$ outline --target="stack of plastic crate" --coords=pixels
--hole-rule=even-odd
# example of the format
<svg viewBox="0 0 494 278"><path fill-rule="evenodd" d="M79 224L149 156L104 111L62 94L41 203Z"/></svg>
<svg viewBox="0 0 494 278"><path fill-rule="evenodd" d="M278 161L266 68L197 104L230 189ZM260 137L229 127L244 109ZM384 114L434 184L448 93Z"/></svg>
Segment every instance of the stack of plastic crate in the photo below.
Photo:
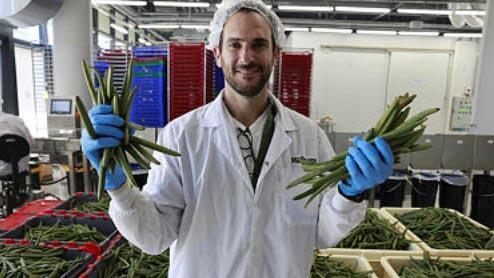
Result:
<svg viewBox="0 0 494 278"><path fill-rule="evenodd" d="M213 52L210 50L206 50L206 102L208 103L214 100L215 96L215 87L214 89L215 82L214 78L215 68L215 60Z"/></svg>
<svg viewBox="0 0 494 278"><path fill-rule="evenodd" d="M153 127L157 128L162 127L166 124L167 117L166 106L166 76L167 60L162 56L157 56L155 57L135 57L134 60L132 86L138 88L132 103L130 113L130 120L138 124L148 127Z"/></svg>
<svg viewBox="0 0 494 278"><path fill-rule="evenodd" d="M283 104L288 107L306 116L309 116L311 87L312 62L313 58L312 50L302 51L292 51L282 52L280 62L278 93L278 97Z"/></svg>
<svg viewBox="0 0 494 278"><path fill-rule="evenodd" d="M127 70L128 64L130 60L130 52L125 50L117 49L100 49L97 53L95 64L95 66L97 62L103 62L107 64L112 66L113 72L113 81L116 88L117 92L120 92L122 87L124 76Z"/></svg>
<svg viewBox="0 0 494 278"><path fill-rule="evenodd" d="M169 109L170 121L188 112L205 104L206 102L205 65L206 61L205 46L204 42L199 43L172 43L169 45L170 61L170 76Z"/></svg>

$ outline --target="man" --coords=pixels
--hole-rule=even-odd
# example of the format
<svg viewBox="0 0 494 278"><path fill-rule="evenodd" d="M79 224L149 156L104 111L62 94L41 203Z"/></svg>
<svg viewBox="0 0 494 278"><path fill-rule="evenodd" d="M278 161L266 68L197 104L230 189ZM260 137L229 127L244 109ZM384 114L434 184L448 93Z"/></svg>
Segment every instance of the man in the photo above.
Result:
<svg viewBox="0 0 494 278"><path fill-rule="evenodd" d="M286 108L269 93L267 81L279 54L284 34L280 20L260 0L224 1L214 16L209 40L218 64L224 71L226 87L214 102L193 111L169 123L159 136L158 143L180 152L180 158L155 153L162 165L153 165L142 192L128 186L119 168L107 176L106 188L112 198L109 213L121 233L131 242L150 254L159 254L172 245L169 277L306 277L310 269L313 249L334 246L365 217L365 206L360 197L361 193L381 182L391 173L393 158L391 150L384 140L378 139L375 147L359 139L349 151L352 155L346 162L352 177L324 194L305 209L303 201L293 201L293 196L307 189L307 184L286 191L287 183L303 174L302 166L295 161L301 157L324 161L329 160L334 153L326 136L314 122ZM90 117L102 139L91 140L84 132L83 146L91 161L97 168L101 153L100 148L118 145L123 135L118 128L124 121L108 114L112 107L98 106L90 111Z"/></svg>
<svg viewBox="0 0 494 278"><path fill-rule="evenodd" d="M25 138L29 145L32 145L33 139L28 129L21 118L12 114L4 113L2 108L3 100L0 95L0 137L6 134L11 134L18 135ZM1 160L0 161L0 176L6 176L12 174L12 168L11 163L7 163ZM23 172L28 170L29 154L20 160L18 164L19 166L19 172Z"/></svg>

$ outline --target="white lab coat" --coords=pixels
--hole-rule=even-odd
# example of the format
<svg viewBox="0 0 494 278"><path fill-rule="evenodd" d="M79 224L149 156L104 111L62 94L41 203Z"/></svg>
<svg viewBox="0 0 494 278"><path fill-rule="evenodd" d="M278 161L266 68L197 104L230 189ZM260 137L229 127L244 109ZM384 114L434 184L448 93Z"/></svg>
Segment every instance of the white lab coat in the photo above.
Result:
<svg viewBox="0 0 494 278"><path fill-rule="evenodd" d="M275 118L275 131L259 179L255 193L242 158L235 131L227 122L222 107L222 93L213 102L193 111L169 123L159 136L158 143L180 152L182 156L178 158L156 154L162 165L152 167L142 193L127 185L110 193L112 200L109 213L120 232L131 242L149 254L160 254L172 244L169 277L179 278L206 277L210 278L251 277L306 277L310 269L314 247L324 248L335 245L363 220L365 213L365 204L348 201L333 188L321 198L312 202L308 208L304 208L304 201L292 201L293 196L307 189L307 184L289 190L285 189L288 183L303 174L302 166L291 159L297 157L314 158L322 162L335 155L326 136L315 122L285 107L275 98L271 96L279 111Z"/></svg>
<svg viewBox="0 0 494 278"><path fill-rule="evenodd" d="M18 135L25 138L28 142L31 147L33 139L28 129L25 125L23 121L20 117L0 111L0 137L6 134L13 134ZM6 163L2 160L0 160L0 176L4 176L12 173L11 163ZM29 154L20 160L18 164L19 166L19 172L28 170Z"/></svg>

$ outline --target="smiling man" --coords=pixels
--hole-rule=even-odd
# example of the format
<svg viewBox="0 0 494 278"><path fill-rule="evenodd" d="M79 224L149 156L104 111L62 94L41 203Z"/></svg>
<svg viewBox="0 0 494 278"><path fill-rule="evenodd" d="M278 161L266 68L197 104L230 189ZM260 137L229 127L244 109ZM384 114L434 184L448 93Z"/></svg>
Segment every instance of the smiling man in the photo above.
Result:
<svg viewBox="0 0 494 278"><path fill-rule="evenodd" d="M127 185L119 164L112 173L107 173L105 188L112 198L109 214L124 237L147 253L159 254L171 246L171 258L169 277L204 277L208 278L253 277L308 277L314 248L323 248L335 245L349 233L365 216L365 207L361 194L384 180L392 171L393 155L385 140L377 139L375 146L357 139L346 162L352 176L324 194L304 209L304 202L293 201L294 196L307 189L309 184L286 190L288 183L304 173L296 158L303 157L319 161L327 161L335 154L327 138L315 122L283 106L269 91L268 80L284 41L284 29L278 17L259 0L223 1L212 20L209 47L213 49L218 64L224 71L226 87L216 100L169 123L159 136L158 143L181 152L180 158L155 153L162 165L152 165L147 182L142 192ZM120 130L123 120L111 114L111 107L97 106L90 111L91 120L100 132L98 139L91 139L84 131L82 141L83 151L97 170L102 148L119 145L123 134Z"/></svg>

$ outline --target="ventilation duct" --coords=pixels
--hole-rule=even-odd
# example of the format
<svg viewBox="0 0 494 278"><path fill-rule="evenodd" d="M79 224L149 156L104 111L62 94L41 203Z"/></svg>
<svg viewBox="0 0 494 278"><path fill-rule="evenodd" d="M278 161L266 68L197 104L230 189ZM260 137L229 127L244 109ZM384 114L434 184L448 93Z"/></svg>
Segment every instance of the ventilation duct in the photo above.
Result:
<svg viewBox="0 0 494 278"><path fill-rule="evenodd" d="M63 4L64 0L0 0L2 2L0 6L0 24L7 25L13 27L25 27L37 25L47 22L51 18L52 18Z"/></svg>

